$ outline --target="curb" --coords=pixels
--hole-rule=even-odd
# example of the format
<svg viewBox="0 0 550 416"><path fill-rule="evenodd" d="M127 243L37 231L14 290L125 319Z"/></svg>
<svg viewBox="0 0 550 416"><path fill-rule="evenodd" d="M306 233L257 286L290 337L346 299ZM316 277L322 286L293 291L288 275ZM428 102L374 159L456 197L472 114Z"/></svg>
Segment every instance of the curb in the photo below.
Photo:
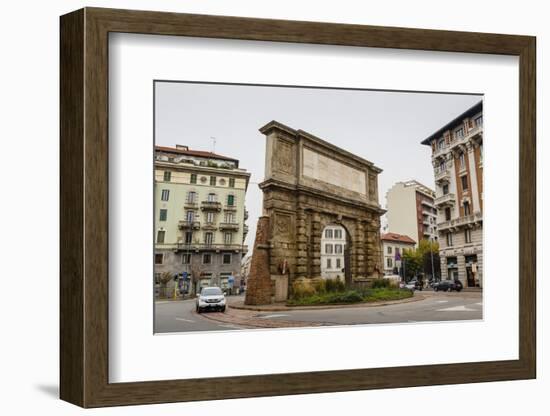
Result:
<svg viewBox="0 0 550 416"><path fill-rule="evenodd" d="M263 307L243 305L234 305L228 304L228 307L237 310L244 310L264 312L289 311L296 310L314 310L331 309L354 308L363 308L384 306L405 303L420 301L426 299L426 296L416 294L412 297L399 300L375 302L366 302L350 304L317 305L307 306L288 306L284 305L278 306L269 306Z"/></svg>

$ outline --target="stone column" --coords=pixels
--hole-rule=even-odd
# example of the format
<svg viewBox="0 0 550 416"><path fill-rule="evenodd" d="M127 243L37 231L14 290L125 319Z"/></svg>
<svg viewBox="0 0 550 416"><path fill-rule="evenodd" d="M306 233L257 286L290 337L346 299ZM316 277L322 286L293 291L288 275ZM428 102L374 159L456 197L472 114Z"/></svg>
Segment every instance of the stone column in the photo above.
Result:
<svg viewBox="0 0 550 416"><path fill-rule="evenodd" d="M458 275L459 279L465 288L466 286L467 288L467 276L466 269L465 256L463 255L457 255Z"/></svg>
<svg viewBox="0 0 550 416"><path fill-rule="evenodd" d="M365 227L365 221L357 219L355 224L356 234L356 241L354 242L356 257L356 265L355 276L362 278L365 278L367 274L366 271L366 258L365 235L366 234Z"/></svg>
<svg viewBox="0 0 550 416"><path fill-rule="evenodd" d="M299 208L297 211L296 220L296 261L295 278L300 278L307 277L308 271L308 244L307 221L307 215L304 209Z"/></svg>
<svg viewBox="0 0 550 416"><path fill-rule="evenodd" d="M441 278L442 280L446 280L450 277L448 277L447 258L444 256L440 254L440 262L441 274Z"/></svg>
<svg viewBox="0 0 550 416"><path fill-rule="evenodd" d="M310 278L319 277L321 276L321 234L322 232L320 220L320 214L317 212L313 212L312 216L311 233L310 242L311 240L311 265Z"/></svg>
<svg viewBox="0 0 550 416"><path fill-rule="evenodd" d="M261 216L258 221L254 246L245 298L245 304L250 305L255 305L270 304L272 297L272 287L270 271L270 250L268 241L269 235L269 216Z"/></svg>

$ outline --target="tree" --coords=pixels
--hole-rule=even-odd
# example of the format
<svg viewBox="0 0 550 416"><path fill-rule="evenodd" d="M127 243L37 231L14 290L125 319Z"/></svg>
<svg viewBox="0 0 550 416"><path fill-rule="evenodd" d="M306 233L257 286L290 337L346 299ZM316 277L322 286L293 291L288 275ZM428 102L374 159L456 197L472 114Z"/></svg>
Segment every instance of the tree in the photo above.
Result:
<svg viewBox="0 0 550 416"><path fill-rule="evenodd" d="M164 272L160 275L159 279L159 283L162 290L161 293L162 293L162 297L166 297L166 291L167 283L172 280L173 280L173 275L169 272Z"/></svg>
<svg viewBox="0 0 550 416"><path fill-rule="evenodd" d="M423 257L421 252L417 249L412 248L403 250L402 261L404 264L404 266L402 265L405 274L404 278L407 280L408 277L415 277L422 269L423 261Z"/></svg>

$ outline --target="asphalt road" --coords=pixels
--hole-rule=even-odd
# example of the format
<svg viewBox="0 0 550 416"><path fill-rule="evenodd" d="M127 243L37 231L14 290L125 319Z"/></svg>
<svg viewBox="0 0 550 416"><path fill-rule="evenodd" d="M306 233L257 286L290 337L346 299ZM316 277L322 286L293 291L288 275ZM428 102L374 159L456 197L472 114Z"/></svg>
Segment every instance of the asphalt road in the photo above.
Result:
<svg viewBox="0 0 550 416"><path fill-rule="evenodd" d="M225 323L219 323L206 318L195 312L195 299L181 301L157 301L155 304L155 333L181 332L198 331L213 331L243 329L236 325Z"/></svg>
<svg viewBox="0 0 550 416"><path fill-rule="evenodd" d="M286 321L296 321L318 323L332 325L402 323L461 320L477 320L482 319L482 293L478 292L445 293L441 292L424 291L417 294L426 298L418 301L375 307L349 307L334 309L291 310L271 312L245 311L251 318ZM156 302L155 315L155 333L175 332L235 330L244 328L234 323L218 322L194 312L194 299L183 301L166 301Z"/></svg>

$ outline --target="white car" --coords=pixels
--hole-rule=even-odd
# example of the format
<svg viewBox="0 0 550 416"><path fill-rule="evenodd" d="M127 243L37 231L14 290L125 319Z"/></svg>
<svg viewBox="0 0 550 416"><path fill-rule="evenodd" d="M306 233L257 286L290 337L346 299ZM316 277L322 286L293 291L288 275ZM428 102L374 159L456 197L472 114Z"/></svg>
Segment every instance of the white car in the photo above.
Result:
<svg viewBox="0 0 550 416"><path fill-rule="evenodd" d="M226 301L224 293L219 287L204 287L201 291L197 296L196 303L196 312L199 313L206 310L215 310L225 312L226 306Z"/></svg>

